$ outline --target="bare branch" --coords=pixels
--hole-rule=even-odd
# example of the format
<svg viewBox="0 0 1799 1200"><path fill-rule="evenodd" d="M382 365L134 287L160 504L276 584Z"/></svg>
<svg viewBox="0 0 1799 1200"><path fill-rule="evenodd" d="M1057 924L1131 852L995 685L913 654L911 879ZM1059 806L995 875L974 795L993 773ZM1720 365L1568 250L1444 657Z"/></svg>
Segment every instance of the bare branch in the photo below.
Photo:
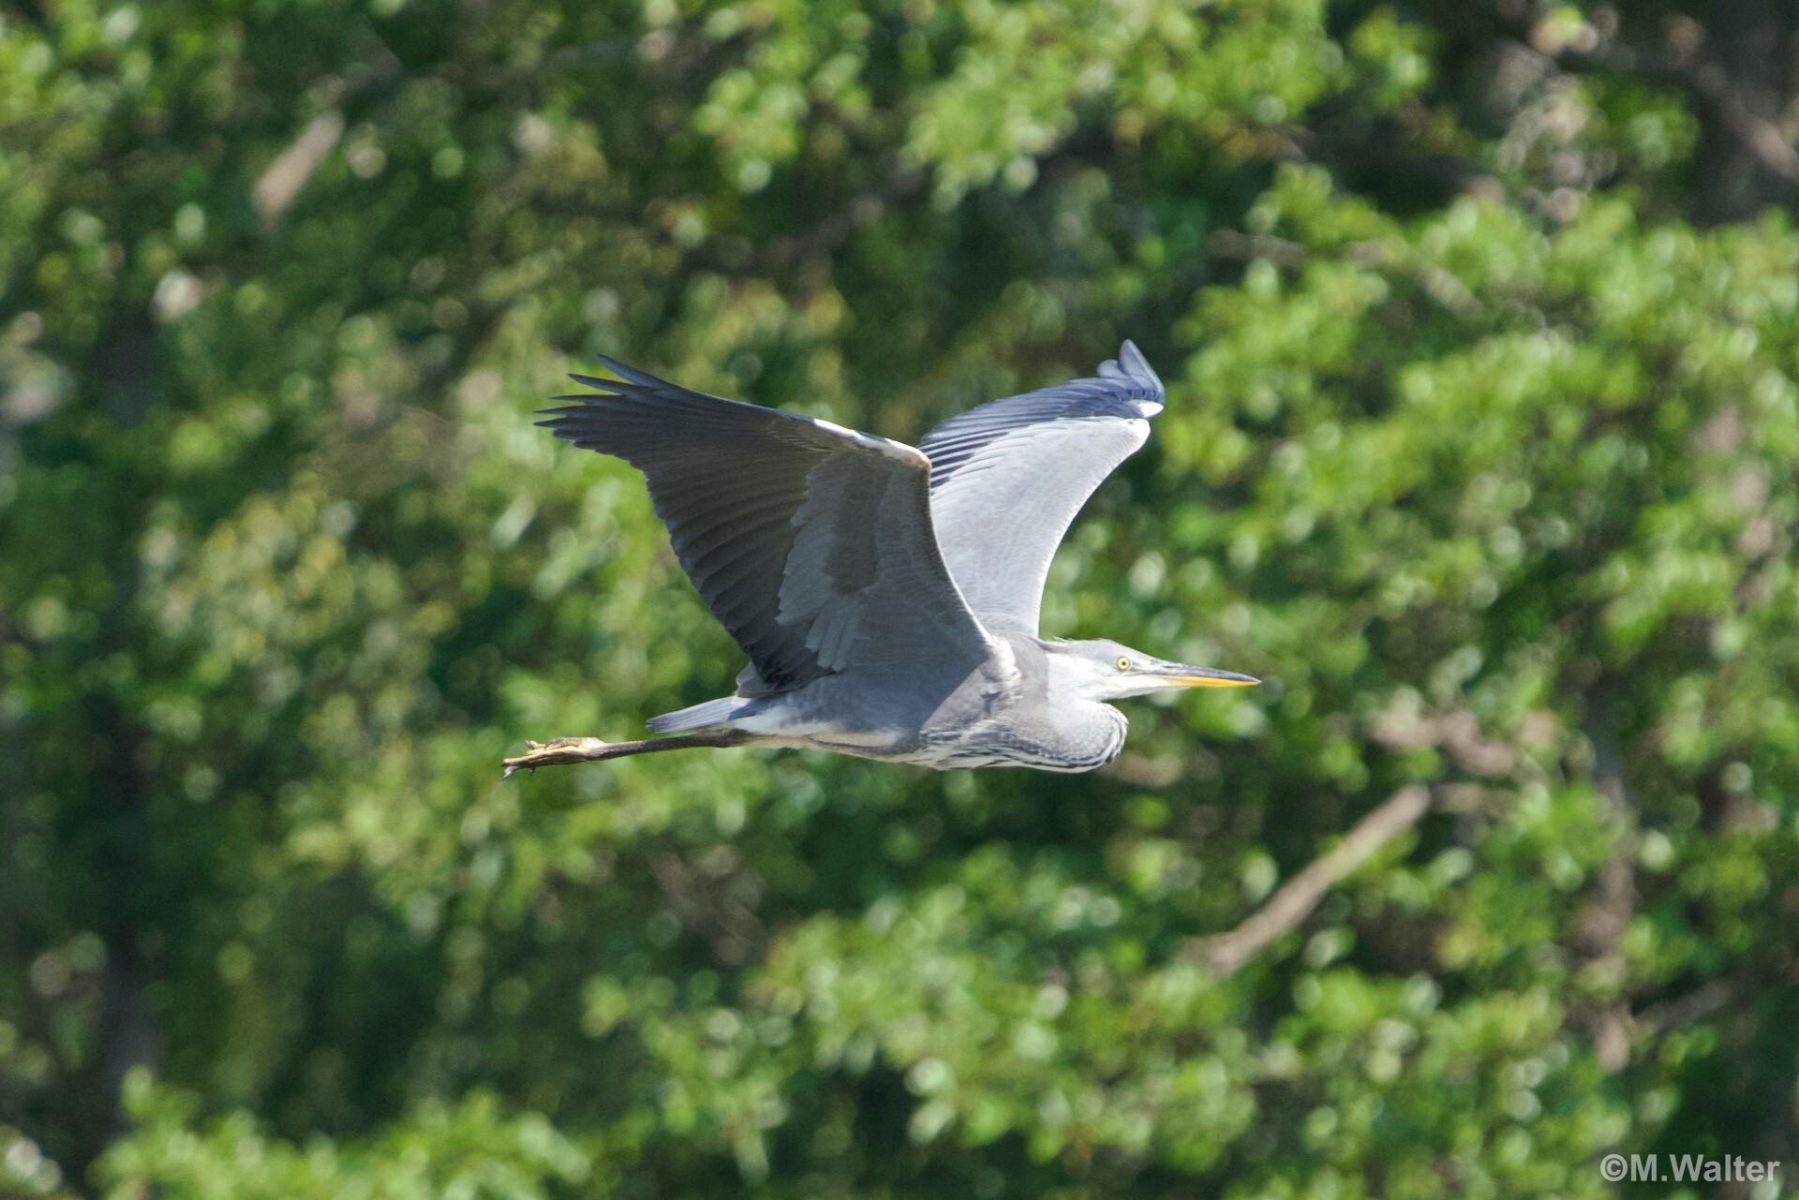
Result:
<svg viewBox="0 0 1799 1200"><path fill-rule="evenodd" d="M1712 110L1719 126L1737 141L1763 168L1788 184L1799 184L1799 154L1775 122L1757 113L1725 65L1702 50L1703 31L1688 19L1671 22L1663 45L1629 44L1612 37L1595 47L1543 46L1534 28L1514 29L1515 35L1564 69L1579 73L1604 69L1679 88Z"/></svg>
<svg viewBox="0 0 1799 1200"><path fill-rule="evenodd" d="M1776 124L1753 111L1722 66L1709 60L1695 65L1680 61L1677 56L1619 46L1589 56L1570 52L1556 56L1557 63L1575 71L1591 71L1596 65L1682 88L1698 101L1710 106L1720 125L1767 170L1789 184L1799 183L1799 151L1795 150Z"/></svg>
<svg viewBox="0 0 1799 1200"><path fill-rule="evenodd" d="M1655 1005L1636 1015L1630 1022L1631 1031L1635 1039L1640 1041L1657 1037L1671 1030L1683 1028L1711 1016L1739 999L1739 987L1730 979L1716 978L1706 982L1690 993Z"/></svg>
<svg viewBox="0 0 1799 1200"><path fill-rule="evenodd" d="M760 880L751 873L733 872L733 878L720 878L706 861L716 856L708 854L698 870L673 851L648 857L648 866L666 901L683 926L709 939L720 962L739 966L762 957L768 934L752 903L761 895ZM727 862L741 864L741 857L728 847L720 847L730 853Z"/></svg>
<svg viewBox="0 0 1799 1200"><path fill-rule="evenodd" d="M253 191L254 204L265 225L272 225L282 214L340 140L345 128L344 118L337 110L331 109L314 116L291 143L280 153L256 181Z"/></svg>
<svg viewBox="0 0 1799 1200"><path fill-rule="evenodd" d="M1610 978L1623 980L1627 970L1624 940L1638 907L1635 868L1639 844L1634 805L1628 793L1622 755L1615 730L1610 689L1600 683L1587 696L1584 730L1594 751L1592 773L1600 813L1618 826L1619 834L1610 856L1598 873L1596 893L1576 918L1578 936L1592 955L1592 964ZM1593 1038L1597 1060L1609 1071L1620 1070L1629 1063L1633 1024L1627 999L1621 992L1593 1014Z"/></svg>
<svg viewBox="0 0 1799 1200"><path fill-rule="evenodd" d="M1480 316L1485 306L1461 280L1442 267L1426 261L1413 261L1403 244L1388 238L1345 243L1339 250L1340 256L1359 265L1409 276L1429 298L1458 317L1469 319ZM1264 260L1290 270L1300 270L1312 257L1322 257L1301 244L1274 235L1249 233L1222 228L1209 235L1207 248L1217 256L1245 261Z"/></svg>
<svg viewBox="0 0 1799 1200"><path fill-rule="evenodd" d="M1337 845L1313 861L1279 889L1259 910L1229 932L1191 941L1182 956L1205 964L1220 976L1234 973L1276 938L1296 927L1310 914L1330 888L1351 874L1392 838L1413 826L1431 806L1431 794L1421 785L1408 785L1363 817Z"/></svg>
<svg viewBox="0 0 1799 1200"><path fill-rule="evenodd" d="M1776 124L1752 111L1732 85L1725 71L1713 63L1682 76L1682 81L1696 97L1712 104L1721 124L1769 171L1789 184L1799 184L1799 153L1788 141Z"/></svg>
<svg viewBox="0 0 1799 1200"><path fill-rule="evenodd" d="M1508 774L1517 767L1517 756L1505 743L1486 737L1473 713L1463 708L1430 716L1391 707L1374 716L1370 724L1370 736L1379 743L1392 749L1405 750L1432 747L1443 749L1458 766L1472 774L1491 777Z"/></svg>
<svg viewBox="0 0 1799 1200"><path fill-rule="evenodd" d="M1212 231L1207 240L1208 249L1217 256L1246 261L1264 259L1277 265L1291 269L1302 267L1309 257L1307 249L1299 243L1270 234L1254 234L1226 228Z"/></svg>

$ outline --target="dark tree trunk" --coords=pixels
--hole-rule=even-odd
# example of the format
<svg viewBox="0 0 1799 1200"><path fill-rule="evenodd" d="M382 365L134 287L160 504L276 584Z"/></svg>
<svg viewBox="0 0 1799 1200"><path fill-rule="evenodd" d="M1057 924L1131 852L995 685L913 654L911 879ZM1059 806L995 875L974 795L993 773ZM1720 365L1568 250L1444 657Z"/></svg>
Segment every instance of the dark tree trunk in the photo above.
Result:
<svg viewBox="0 0 1799 1200"><path fill-rule="evenodd" d="M1794 105L1795 57L1799 52L1799 7L1790 0L1715 0L1696 72L1701 138L1694 161L1694 219L1706 224L1746 220L1771 205L1791 204L1799 194L1794 179L1777 168L1770 154L1756 147L1757 136L1791 142L1790 111Z"/></svg>

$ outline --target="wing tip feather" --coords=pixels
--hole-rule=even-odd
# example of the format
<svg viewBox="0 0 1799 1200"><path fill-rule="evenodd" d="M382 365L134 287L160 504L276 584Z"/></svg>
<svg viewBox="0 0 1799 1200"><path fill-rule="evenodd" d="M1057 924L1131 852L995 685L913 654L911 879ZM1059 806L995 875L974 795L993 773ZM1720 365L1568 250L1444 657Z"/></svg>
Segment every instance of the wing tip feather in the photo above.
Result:
<svg viewBox="0 0 1799 1200"><path fill-rule="evenodd" d="M1101 377L1124 378L1151 386L1158 395L1165 394L1165 387L1159 375L1133 341L1127 338L1122 342L1117 358L1107 360L1098 368Z"/></svg>

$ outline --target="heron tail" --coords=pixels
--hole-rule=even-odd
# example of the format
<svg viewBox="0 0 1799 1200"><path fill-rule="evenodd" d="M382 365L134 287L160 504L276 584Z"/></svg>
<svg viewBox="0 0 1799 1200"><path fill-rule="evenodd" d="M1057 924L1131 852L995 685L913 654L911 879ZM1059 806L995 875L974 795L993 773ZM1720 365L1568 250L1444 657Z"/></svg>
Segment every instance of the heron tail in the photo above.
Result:
<svg viewBox="0 0 1799 1200"><path fill-rule="evenodd" d="M649 728L656 733L670 733L709 728L727 724L747 702L741 696L730 696L708 701L653 717L647 723Z"/></svg>

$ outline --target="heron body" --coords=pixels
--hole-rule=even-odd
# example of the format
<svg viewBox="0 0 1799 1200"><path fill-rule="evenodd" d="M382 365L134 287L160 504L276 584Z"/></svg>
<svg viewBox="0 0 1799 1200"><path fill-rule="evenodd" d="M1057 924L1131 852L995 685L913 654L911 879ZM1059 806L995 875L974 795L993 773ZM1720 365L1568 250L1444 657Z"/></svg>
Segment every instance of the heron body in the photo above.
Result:
<svg viewBox="0 0 1799 1200"><path fill-rule="evenodd" d="M1169 687L1253 685L1250 676L1165 661L1107 640L1065 641L1039 637L1038 610L1052 555L1079 508L1103 479L1148 438L1148 423L1166 403L1161 379L1129 341L1095 376L984 404L933 429L917 448L800 415L697 393L605 358L618 380L573 377L596 391L569 397L541 423L578 446L621 457L641 470L681 563L710 609L750 657L732 695L652 718L651 730L678 736L624 743L564 738L506 763L513 769L696 746L798 746L944 769L1011 765L1058 771L1091 771L1116 757L1125 742L1127 718L1108 702Z"/></svg>
<svg viewBox="0 0 1799 1200"><path fill-rule="evenodd" d="M1050 704L1050 695L1067 693L1051 683L1062 667L1057 645L1023 634L996 635L993 657L956 679L947 671L930 682L915 678L898 705L887 690L885 675L854 671L825 677L794 691L735 702L727 718L732 728L757 735L768 744L806 746L864 757L949 769L1011 765L1058 771L1084 771L1105 764L1121 750L1127 729L1124 715L1110 705L1087 700ZM689 728L683 710L649 722L658 732Z"/></svg>

